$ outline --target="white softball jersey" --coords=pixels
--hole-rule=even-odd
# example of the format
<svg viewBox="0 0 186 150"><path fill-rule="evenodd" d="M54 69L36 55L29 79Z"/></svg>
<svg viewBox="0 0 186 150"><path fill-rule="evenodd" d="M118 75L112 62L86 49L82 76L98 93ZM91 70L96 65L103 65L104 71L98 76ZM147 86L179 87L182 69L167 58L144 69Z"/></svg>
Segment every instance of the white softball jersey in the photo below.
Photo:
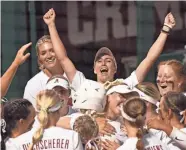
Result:
<svg viewBox="0 0 186 150"><path fill-rule="evenodd" d="M78 90L78 89L82 83L86 80L86 78L82 72L78 71L77 71L71 84L71 86L74 91ZM124 83L128 85L131 89L133 88L139 83L135 72L134 70L129 77L125 79L124 78Z"/></svg>
<svg viewBox="0 0 186 150"><path fill-rule="evenodd" d="M174 127L173 128L173 129L170 135L170 137L175 143L176 141L176 145L183 149L186 149L186 128L184 128L180 129L180 130Z"/></svg>
<svg viewBox="0 0 186 150"><path fill-rule="evenodd" d="M127 138L127 137L125 133L121 131L121 123L117 121L108 120L108 123L114 127L116 131L116 133L114 134L109 135L111 136L107 135L101 136L101 140L105 141L104 140L106 139L112 141L114 141L120 144L124 144L123 143Z"/></svg>
<svg viewBox="0 0 186 150"><path fill-rule="evenodd" d="M177 146L171 148L166 144L162 142L162 141L158 139L159 138L152 133L150 131L149 133L143 136L142 141L144 145L144 150L180 150L180 148L176 147ZM136 147L136 146L138 139L137 137L131 137L127 139L122 146L121 146L116 150L125 150L123 149L130 150L137 150Z"/></svg>
<svg viewBox="0 0 186 150"><path fill-rule="evenodd" d="M58 127L51 127L49 128L44 130L43 136L41 140L39 142L35 144L33 150L82 150L83 148L80 138L77 132L70 130L65 129ZM28 150L28 148L30 144L32 141L32 137L35 132L31 130L31 131L28 132L19 136L16 138L9 138L6 143L6 146L7 150Z"/></svg>
<svg viewBox="0 0 186 150"><path fill-rule="evenodd" d="M41 71L38 73L28 81L25 87L24 94L24 96L23 97L31 102L34 108L36 108L36 95L41 91L46 89L46 85L49 78L43 71ZM66 77L66 74L63 74L64 77Z"/></svg>
<svg viewBox="0 0 186 150"><path fill-rule="evenodd" d="M39 92L46 89L46 84L49 78L43 71L40 71L40 72L30 79L27 83L25 87L24 94L24 96L23 97L31 102L35 109L36 107L36 96L38 93Z"/></svg>
<svg viewBox="0 0 186 150"><path fill-rule="evenodd" d="M160 140L170 148L168 149L175 149L179 147L180 146L177 146L176 142L169 137L164 131L154 129L150 129L148 132L152 134L154 134L154 136L158 137L156 138Z"/></svg>

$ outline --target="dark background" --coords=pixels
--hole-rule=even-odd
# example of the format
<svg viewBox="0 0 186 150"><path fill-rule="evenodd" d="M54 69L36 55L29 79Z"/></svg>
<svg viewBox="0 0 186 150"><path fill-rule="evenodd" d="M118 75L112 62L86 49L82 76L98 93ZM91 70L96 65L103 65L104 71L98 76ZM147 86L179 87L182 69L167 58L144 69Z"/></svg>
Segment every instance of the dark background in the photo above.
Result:
<svg viewBox="0 0 186 150"><path fill-rule="evenodd" d="M76 1L72 2L58 1L7 1L1 1L1 73L3 74L10 65L14 59L17 51L23 45L31 41L33 42L32 48L30 48L31 56L18 70L7 95L8 98L13 97L22 97L25 86L28 80L34 76L39 70L37 64L37 59L35 51L35 44L38 39L45 34L48 34L48 30L42 18L45 13L52 7L56 12L56 25L61 38L67 50L68 55L78 69L84 73L87 78L97 80L93 72L93 62L96 51L101 47L105 46L111 49L115 56L118 64L118 71L116 77L125 78L134 70L139 63L146 55L148 50L159 34L163 24L166 14L171 11L176 19L176 26L170 35L166 43L163 54L154 66L145 81L155 81L157 63L162 60L173 58L177 59L181 61L185 61L183 53L185 53L184 47L186 44L186 2L182 1L160 2L162 1L150 2L132 2L124 1L118 2L105 1L100 2L90 1L84 2Z"/></svg>

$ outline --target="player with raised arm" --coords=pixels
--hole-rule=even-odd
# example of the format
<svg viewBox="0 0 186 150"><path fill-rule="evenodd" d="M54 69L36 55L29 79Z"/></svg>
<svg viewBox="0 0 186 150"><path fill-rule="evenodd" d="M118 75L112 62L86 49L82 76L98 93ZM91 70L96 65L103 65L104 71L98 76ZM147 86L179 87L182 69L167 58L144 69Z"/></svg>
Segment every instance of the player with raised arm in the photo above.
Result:
<svg viewBox="0 0 186 150"><path fill-rule="evenodd" d="M19 66L25 62L28 58L30 55L30 53L24 54L28 48L30 46L31 46L32 43L31 42L29 43L24 45L19 49L15 58L12 64L11 65L3 75L0 79L1 85L1 98L5 96L8 90L13 78L14 78L16 72Z"/></svg>
<svg viewBox="0 0 186 150"><path fill-rule="evenodd" d="M76 69L74 65L67 55L66 50L58 34L55 23L55 19L56 15L54 10L50 9L43 17L44 21L48 26L49 31L56 55L59 60L61 65L65 72L69 81L72 85L72 87L76 90L81 84L85 79L84 75ZM161 53L168 36L168 34L170 30L165 30L165 28L172 29L175 25L175 20L172 14L170 12L165 18L164 25L161 32L159 36L150 49L147 55L137 68L131 75L131 76L124 80L125 83L132 88L133 87L140 82L142 82L150 69ZM104 47L100 48L102 49L99 49L95 57L94 64L94 72L97 76L97 81L101 83L105 83L107 81L112 81L114 80L114 76L117 71L117 64L115 59L112 53L108 48Z"/></svg>

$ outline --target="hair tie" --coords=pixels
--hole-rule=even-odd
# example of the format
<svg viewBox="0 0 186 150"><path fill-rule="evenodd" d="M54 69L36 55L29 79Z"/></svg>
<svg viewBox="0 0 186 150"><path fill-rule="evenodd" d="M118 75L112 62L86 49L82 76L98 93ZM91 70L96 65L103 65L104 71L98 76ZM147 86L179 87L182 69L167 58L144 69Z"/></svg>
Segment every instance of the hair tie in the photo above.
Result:
<svg viewBox="0 0 186 150"><path fill-rule="evenodd" d="M179 114L182 116L183 116L181 120L180 121L181 124L185 119L185 115L184 117L185 109L183 112L182 110Z"/></svg>
<svg viewBox="0 0 186 150"><path fill-rule="evenodd" d="M94 138L88 141L85 147L89 148L87 149L91 149L95 148L95 150L99 150L99 149L96 142L98 141L96 140L100 140L100 137L95 137L97 138Z"/></svg>
<svg viewBox="0 0 186 150"><path fill-rule="evenodd" d="M5 103L9 101L8 100L6 97L2 97L4 98L1 98L1 103Z"/></svg>
<svg viewBox="0 0 186 150"><path fill-rule="evenodd" d="M47 113L47 108L41 108L40 111L43 111Z"/></svg>
<svg viewBox="0 0 186 150"><path fill-rule="evenodd" d="M96 111L94 110L89 110L91 111L86 111L85 114L91 117L93 116L94 113L95 115Z"/></svg>
<svg viewBox="0 0 186 150"><path fill-rule="evenodd" d="M160 102L157 102L156 104L157 110L156 108L156 113L158 113L160 109Z"/></svg>
<svg viewBox="0 0 186 150"><path fill-rule="evenodd" d="M3 119L1 119L1 129L4 134L6 132L5 127L6 129L6 121Z"/></svg>

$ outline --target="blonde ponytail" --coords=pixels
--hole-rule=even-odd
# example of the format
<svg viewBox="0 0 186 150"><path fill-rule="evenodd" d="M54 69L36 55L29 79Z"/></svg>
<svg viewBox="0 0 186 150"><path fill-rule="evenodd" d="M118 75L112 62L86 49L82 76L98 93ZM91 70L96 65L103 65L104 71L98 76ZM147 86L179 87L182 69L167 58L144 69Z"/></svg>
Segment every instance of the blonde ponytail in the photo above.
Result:
<svg viewBox="0 0 186 150"><path fill-rule="evenodd" d="M32 143L29 147L29 150L33 150L33 146L42 139L43 134L44 130L47 126L49 118L48 117L48 113L53 112L48 110L51 110L52 107L59 103L61 103L60 100L60 96L53 90L45 90L43 91L42 91L38 94L36 100L37 98L37 112L38 110L37 118L40 124L39 128L37 129L32 138Z"/></svg>
<svg viewBox="0 0 186 150"><path fill-rule="evenodd" d="M34 144L35 144L39 141L41 140L44 130L44 129L46 126L48 122L48 117L47 110L43 109L41 109L41 110L38 115L39 116L37 116L40 123L40 126L33 136L33 138L32 139Z"/></svg>

